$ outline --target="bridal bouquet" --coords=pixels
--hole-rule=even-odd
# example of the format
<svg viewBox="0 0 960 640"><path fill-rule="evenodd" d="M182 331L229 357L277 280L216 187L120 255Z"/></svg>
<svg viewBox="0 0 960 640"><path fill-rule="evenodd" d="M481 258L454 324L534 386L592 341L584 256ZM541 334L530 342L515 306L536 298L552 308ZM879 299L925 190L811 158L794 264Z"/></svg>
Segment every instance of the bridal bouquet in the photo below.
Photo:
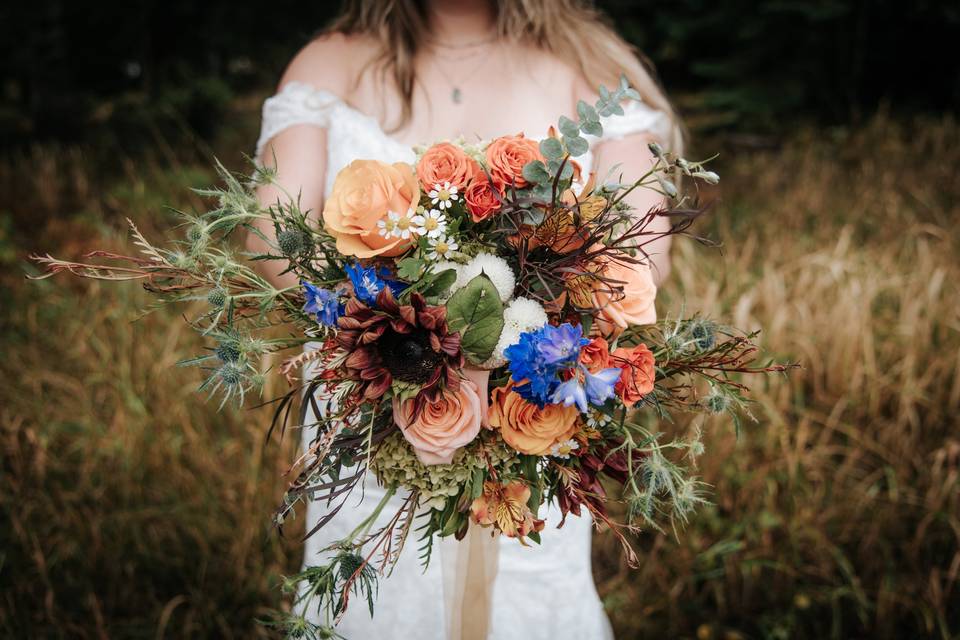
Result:
<svg viewBox="0 0 960 640"><path fill-rule="evenodd" d="M646 174L626 182L618 175L582 175L576 159L589 151L588 137L603 136L602 118L622 114L621 102L640 98L624 81L616 90L601 89L596 105L579 102L577 121L562 117L541 141L519 134L477 144L456 140L417 149L414 164L356 160L339 172L322 212L322 225L311 224L293 197L264 207L255 199L255 187L275 181L274 172L259 166L248 182L220 168L225 187L203 192L218 204L200 215L185 214L186 236L171 248L158 248L132 228L141 256L94 252L95 257L120 260L122 265L73 263L44 257L49 273L67 270L81 276L115 280L138 279L164 302L197 302L192 324L213 342L208 353L189 361L208 372L201 388L239 399L264 385L263 354L299 347L277 370L291 382L290 393L277 400L272 428L313 428L310 446L296 462L276 522L281 526L306 499L320 500L329 507L315 530L330 522L369 473L386 489L384 500L354 533L330 547L327 562L301 573L301 598L311 598L334 625L352 594L362 593L372 610L377 577L390 569L413 530L426 563L436 536L462 538L472 527L535 544L545 534L544 503L555 502L563 516L588 513L619 537L633 560L626 534L670 518L683 520L703 498L700 484L677 459L701 454L699 437L665 440L656 425L677 410L737 415L745 402L743 385L730 374L782 370L780 366L756 365L752 337L701 317L657 321L654 280L645 246L662 235L685 233L699 211L677 192L677 180L717 182L717 174L650 144L656 162ZM264 260L278 260L301 281L299 287L276 289L253 266ZM655 189L674 206L650 211L632 211L625 198L636 189ZM240 229L259 235L274 249L263 255L241 255L230 241ZM650 223L664 215L672 221L668 231L653 231ZM269 220L275 233L263 234L253 223ZM624 504L615 519L607 510L612 500ZM306 366L315 374L302 382L296 374ZM382 526L384 508L401 504Z"/></svg>

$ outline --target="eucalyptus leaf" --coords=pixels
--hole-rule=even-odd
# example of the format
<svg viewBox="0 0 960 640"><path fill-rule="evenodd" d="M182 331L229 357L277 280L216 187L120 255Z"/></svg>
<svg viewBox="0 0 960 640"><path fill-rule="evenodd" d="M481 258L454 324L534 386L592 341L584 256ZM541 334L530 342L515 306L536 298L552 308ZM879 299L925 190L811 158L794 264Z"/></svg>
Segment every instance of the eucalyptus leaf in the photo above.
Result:
<svg viewBox="0 0 960 640"><path fill-rule="evenodd" d="M550 176L544 163L539 160L534 160L524 165L522 172L523 177L528 181L535 184L549 182Z"/></svg>
<svg viewBox="0 0 960 640"><path fill-rule="evenodd" d="M603 129L601 123L598 121L594 122L587 122L581 125L582 133L590 135L600 137L603 135Z"/></svg>
<svg viewBox="0 0 960 640"><path fill-rule="evenodd" d="M450 330L459 332L461 336L461 347L469 360L475 364L479 364L489 359L498 341L504 325L503 308L497 289L485 274L480 274L472 279L462 288L456 291L447 302L447 319Z"/></svg>
<svg viewBox="0 0 960 640"><path fill-rule="evenodd" d="M560 141L552 137L546 137L539 145L541 153L549 160L557 160L562 158L564 154L564 150Z"/></svg>
<svg viewBox="0 0 960 640"><path fill-rule="evenodd" d="M580 125L582 130L585 123L595 122L599 122L599 117L595 109L583 100L577 102L577 112L581 119Z"/></svg>
<svg viewBox="0 0 960 640"><path fill-rule="evenodd" d="M564 136L563 141L571 155L575 157L581 156L587 152L589 148L588 142L581 136L577 135L572 137Z"/></svg>
<svg viewBox="0 0 960 640"><path fill-rule="evenodd" d="M558 123L558 128L563 135L570 137L579 135L579 128L577 124L565 116L560 116Z"/></svg>

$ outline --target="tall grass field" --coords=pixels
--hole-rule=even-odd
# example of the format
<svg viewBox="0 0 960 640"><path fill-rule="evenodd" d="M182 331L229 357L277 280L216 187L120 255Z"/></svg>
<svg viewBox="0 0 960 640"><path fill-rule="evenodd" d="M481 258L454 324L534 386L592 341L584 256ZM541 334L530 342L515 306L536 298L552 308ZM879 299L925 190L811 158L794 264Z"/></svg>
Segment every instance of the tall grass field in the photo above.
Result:
<svg viewBox="0 0 960 640"><path fill-rule="evenodd" d="M595 577L618 638L778 639L797 638L960 638L960 152L960 124L952 118L899 121L880 115L856 130L799 130L770 151L720 146L721 187L700 230L723 245L712 249L679 239L673 251L673 271L658 303L661 315L703 313L745 329L758 329L769 356L803 364L787 377L752 381L754 402L739 434L725 421L678 419L662 426L666 433L702 429L707 450L697 463L713 500L682 529L646 532L636 538L642 568L631 571L608 533L595 536ZM213 154L240 170L253 133L249 114L211 149L194 139L171 143L161 135L135 153L116 139L95 148L42 145L0 157L0 636L14 638L257 638L271 635L258 621L285 604L278 585L302 561L296 526L280 538L268 525L296 445L291 438L264 443L268 410L225 409L195 393L201 373L174 363L199 352L203 344L171 309L143 315L151 300L135 283L116 285L67 279L26 281L31 251L73 258L96 246L135 251L126 236L124 216L158 239L177 218L165 206L203 207L188 187L210 186Z"/></svg>

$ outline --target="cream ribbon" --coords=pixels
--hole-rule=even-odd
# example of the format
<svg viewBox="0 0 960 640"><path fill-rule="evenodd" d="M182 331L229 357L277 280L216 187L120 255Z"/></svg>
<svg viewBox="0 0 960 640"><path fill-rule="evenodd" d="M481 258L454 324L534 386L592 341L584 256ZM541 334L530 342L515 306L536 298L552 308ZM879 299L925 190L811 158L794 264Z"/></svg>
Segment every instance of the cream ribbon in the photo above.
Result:
<svg viewBox="0 0 960 640"><path fill-rule="evenodd" d="M441 539L442 551L442 572L447 628L446 640L486 640L491 622L493 588L498 566L499 546L499 536L491 536L491 529L472 523L466 535L460 542L451 536Z"/></svg>

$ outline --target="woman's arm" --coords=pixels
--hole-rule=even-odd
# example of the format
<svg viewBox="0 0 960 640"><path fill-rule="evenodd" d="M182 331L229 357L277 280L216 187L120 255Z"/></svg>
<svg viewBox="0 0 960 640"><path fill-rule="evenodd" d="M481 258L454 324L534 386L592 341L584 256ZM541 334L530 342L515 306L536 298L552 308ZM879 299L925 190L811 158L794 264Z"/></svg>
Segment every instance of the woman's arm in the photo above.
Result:
<svg viewBox="0 0 960 640"><path fill-rule="evenodd" d="M595 163L598 179L604 178L613 166L620 164L611 178L615 179L622 174L625 180L636 179L643 175L652 167L656 160L647 145L654 140L649 134L635 134L619 139L602 141L594 147ZM671 238L667 236L652 241L644 247L651 258L653 276L658 286L666 279L670 271L670 252ZM624 199L631 206L641 215L654 208L661 206L664 200L660 194L648 188L637 188ZM670 229L670 220L665 217L657 217L648 228L653 232L664 232Z"/></svg>
<svg viewBox="0 0 960 640"><path fill-rule="evenodd" d="M271 184L260 187L257 194L261 204L265 206L289 202L290 198L299 199L300 209L306 213L314 224L319 224L323 202L326 165L326 130L310 125L296 125L282 131L266 144L261 154L261 163L277 171L277 184ZM282 274L283 261L268 260L261 263L262 272L273 285L280 289L297 285L297 278L291 273ZM246 241L248 250L258 253L265 253L270 249L261 238L251 233ZM273 238L275 233L272 223L262 220L257 226L265 236Z"/></svg>

